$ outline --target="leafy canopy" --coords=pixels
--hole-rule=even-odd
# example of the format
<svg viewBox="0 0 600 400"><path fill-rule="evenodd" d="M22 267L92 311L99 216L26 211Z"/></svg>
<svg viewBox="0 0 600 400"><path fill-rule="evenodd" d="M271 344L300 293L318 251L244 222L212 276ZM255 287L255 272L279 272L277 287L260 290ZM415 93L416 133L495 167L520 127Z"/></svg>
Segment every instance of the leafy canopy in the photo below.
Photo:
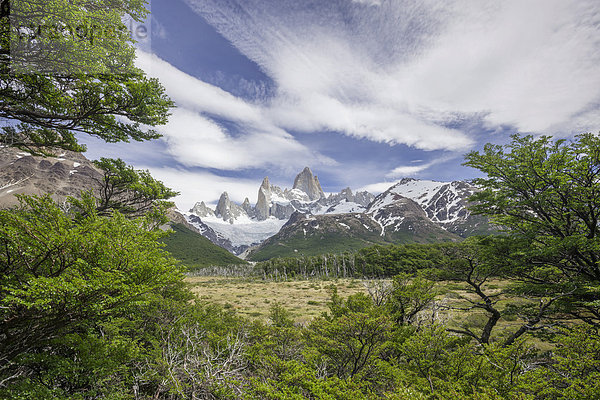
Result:
<svg viewBox="0 0 600 400"><path fill-rule="evenodd" d="M13 360L20 355L40 351L52 340L64 334L125 314L134 306L138 307L143 304L147 295L160 292L181 281L182 275L174 259L167 254L157 240L164 232L147 229L148 222L145 218L128 219L116 211L109 216L99 216L92 201L84 199L80 204L87 211L84 217L75 218L63 210L47 196L41 197L22 197L20 208L0 211L0 333L0 358L4 362Z"/></svg>
<svg viewBox="0 0 600 400"><path fill-rule="evenodd" d="M578 136L572 141L560 140L552 141L551 137L513 136L512 142L504 147L490 144L485 146L483 153L472 152L467 155L465 165L479 169L488 176L475 182L484 189L472 197L474 212L490 216L494 222L505 228L507 235L513 242L512 258L520 260L513 265L512 275L526 279L542 290L541 295L572 294L570 306L566 311L591 323L600 323L600 228L598 224L600 217L600 137L587 133ZM536 290L531 285L528 290Z"/></svg>
<svg viewBox="0 0 600 400"><path fill-rule="evenodd" d="M0 119L4 126L0 134L0 142L35 153L48 154L52 148L80 151L84 150L75 137L76 133L84 133L98 137L108 142L155 139L161 136L149 127L166 123L169 109L173 104L165 94L164 89L156 79L147 78L142 71L134 65L135 51L132 40L123 21L125 17L141 22L147 12L144 0L77 0L73 1L51 0L2 0L0 18Z"/></svg>

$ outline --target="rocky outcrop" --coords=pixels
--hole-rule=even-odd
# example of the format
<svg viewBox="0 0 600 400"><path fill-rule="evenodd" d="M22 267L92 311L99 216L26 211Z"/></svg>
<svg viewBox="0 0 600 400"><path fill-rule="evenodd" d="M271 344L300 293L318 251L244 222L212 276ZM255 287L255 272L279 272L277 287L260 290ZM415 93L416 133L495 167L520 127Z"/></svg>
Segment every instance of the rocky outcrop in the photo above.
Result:
<svg viewBox="0 0 600 400"><path fill-rule="evenodd" d="M375 196L367 191L361 191L363 192L358 192L354 194L354 198L353 202L354 202L361 205L365 207L368 207L370 203L374 200Z"/></svg>
<svg viewBox="0 0 600 400"><path fill-rule="evenodd" d="M385 192L377 196L369 207L369 213L376 214L376 210L383 207L389 211L394 208L394 200L398 197L405 197L414 201L425 213L428 220L449 232L464 237L479 234L488 234L496 232L497 228L491 225L486 217L471 214L468 208L469 204L469 197L479 190L467 181L440 182L427 180L418 180L410 178L404 178Z"/></svg>
<svg viewBox="0 0 600 400"><path fill-rule="evenodd" d="M243 208L235 203L230 201L229 197L227 192L223 192L220 198L215 211L215 215L232 224L239 217L246 214Z"/></svg>
<svg viewBox="0 0 600 400"><path fill-rule="evenodd" d="M215 215L214 211L210 208L202 201L195 204L194 206L189 212L201 217L215 216Z"/></svg>
<svg viewBox="0 0 600 400"><path fill-rule="evenodd" d="M325 197L325 196L318 179L316 175L315 177L309 167L305 167L301 173L297 175L294 181L293 189L298 189L307 194L311 201L319 200L321 198Z"/></svg>
<svg viewBox="0 0 600 400"><path fill-rule="evenodd" d="M269 216L271 194L270 185L268 177L265 177L258 191L258 195L257 202L255 208L255 215L258 220L266 220Z"/></svg>
<svg viewBox="0 0 600 400"><path fill-rule="evenodd" d="M248 198L246 197L244 201L241 206L245 213L251 218L255 216L255 211L253 207L252 207Z"/></svg>
<svg viewBox="0 0 600 400"><path fill-rule="evenodd" d="M265 177L259 189L257 202L253 213L257 220L262 221L272 216L278 219L287 220L296 209L290 202L289 199L290 191L286 190L285 192L277 186L270 184L268 177Z"/></svg>
<svg viewBox="0 0 600 400"><path fill-rule="evenodd" d="M67 196L79 197L82 191L94 190L97 196L100 185L102 174L98 168L89 160L85 158L82 154L68 151L62 151L54 157L33 156L16 148L0 146L0 208L6 208L14 206L19 203L16 194L35 195L50 194L52 198L60 202L64 201Z"/></svg>
<svg viewBox="0 0 600 400"><path fill-rule="evenodd" d="M264 178L258 190L256 203L253 207L247 197L241 205L233 203L226 194L222 195L215 211L211 210L202 202L196 204L189 212L201 217L215 216L229 222L233 222L240 216L246 216L257 221L264 221L271 217L281 220L287 220L296 210L306 214L315 214L349 212L360 212L365 210L370 202L374 199L373 195L367 192L359 192L354 194L350 188L346 188L338 194L325 196L317 176L313 176L311 169L307 167L296 176L293 189L283 189L270 183L268 176Z"/></svg>
<svg viewBox="0 0 600 400"><path fill-rule="evenodd" d="M274 216L275 218L283 220L287 220L297 209L291 204L283 204L274 202L269 210L270 216Z"/></svg>
<svg viewBox="0 0 600 400"><path fill-rule="evenodd" d="M367 191L359 192L358 191L355 195L349 187L347 187L337 194L333 194L329 195L325 204L329 206L334 205L343 201L355 203L366 208L374 200L375 196Z"/></svg>
<svg viewBox="0 0 600 400"><path fill-rule="evenodd" d="M170 218L176 222L185 221L185 225L189 228L205 237L214 244L227 250L234 254L239 254L246 250L249 246L234 246L231 241L231 240L225 237L221 234L213 229L202 221L198 216L192 214L184 216L176 211L174 215L179 215L179 219Z"/></svg>

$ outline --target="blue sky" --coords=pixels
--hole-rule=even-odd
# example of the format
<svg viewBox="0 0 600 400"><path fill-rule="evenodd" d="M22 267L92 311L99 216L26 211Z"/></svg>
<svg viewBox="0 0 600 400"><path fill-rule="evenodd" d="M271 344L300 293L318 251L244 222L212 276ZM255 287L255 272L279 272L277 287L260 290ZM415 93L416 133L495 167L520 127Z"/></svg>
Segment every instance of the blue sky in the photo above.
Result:
<svg viewBox="0 0 600 400"><path fill-rule="evenodd" d="M511 133L549 134L561 137L600 129L600 3L590 0L496 1L311 0L151 0L151 40L138 50L138 65L161 81L177 106L168 124L157 129L165 136L160 141L125 144L106 144L91 138L82 138L89 146L88 157L118 156L139 168L146 168L182 194L175 201L184 210L199 200L214 204L223 190L240 203L247 195L253 203L263 176L283 187L291 186L295 174L308 164L318 176L325 191L336 192L345 187L382 191L403 176L440 180L469 179L478 173L461 165L465 152L481 149L485 142L505 143Z"/></svg>

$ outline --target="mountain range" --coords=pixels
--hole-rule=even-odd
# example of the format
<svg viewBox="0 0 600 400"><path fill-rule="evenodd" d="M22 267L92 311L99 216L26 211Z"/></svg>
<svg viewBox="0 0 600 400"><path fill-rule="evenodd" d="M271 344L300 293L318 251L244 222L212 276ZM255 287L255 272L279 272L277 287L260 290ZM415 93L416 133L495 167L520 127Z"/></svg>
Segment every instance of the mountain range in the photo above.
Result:
<svg viewBox="0 0 600 400"><path fill-rule="evenodd" d="M374 244L420 242L457 241L474 234L494 232L493 228L484 217L473 215L468 210L468 198L478 189L467 181L442 182L404 178L377 196L365 191L355 193L349 188L343 189L340 193L325 195L317 178L307 166L295 177L292 189L283 189L270 183L266 176L258 190L256 204L252 205L247 197L242 204L232 203L226 191L222 194L215 208L210 208L203 202L198 202L187 212L182 213L187 221L213 242L235 253L251 260L262 260L277 256L312 255L324 252L337 252L351 250Z"/></svg>
<svg viewBox="0 0 600 400"><path fill-rule="evenodd" d="M199 260L209 254L221 254L217 258L232 263L241 260L227 256L221 249L250 260L262 260L277 256L313 255L328 252L350 251L374 244L421 242L456 241L468 236L493 232L493 228L484 217L473 215L468 210L468 198L478 189L468 181L441 182L404 178L376 196L366 191L354 192L348 187L337 193L326 194L310 168L306 167L294 178L292 189L282 189L264 178L256 193L256 202L252 205L247 197L241 204L234 203L224 191L214 209L201 200L188 211L170 210L171 227L178 228L168 244L176 252L185 248L186 254L180 256L189 260ZM38 194L51 193L56 200L62 201L68 196L78 196L82 190L96 190L103 174L94 164L79 153L64 152L53 158L33 156L12 148L0 147L0 208L12 207L19 202L14 194ZM189 247L197 246L204 249L196 255ZM188 245L179 246L178 234Z"/></svg>

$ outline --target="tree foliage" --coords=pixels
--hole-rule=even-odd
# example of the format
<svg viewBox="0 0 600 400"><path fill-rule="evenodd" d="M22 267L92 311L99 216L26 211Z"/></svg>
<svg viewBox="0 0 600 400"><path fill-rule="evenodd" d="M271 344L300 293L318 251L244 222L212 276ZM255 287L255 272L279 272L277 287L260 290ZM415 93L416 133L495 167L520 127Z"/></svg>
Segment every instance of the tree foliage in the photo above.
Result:
<svg viewBox="0 0 600 400"><path fill-rule="evenodd" d="M175 204L167 200L179 194L151 176L147 170L137 170L120 159L101 158L93 163L103 171L103 176L99 184L96 210L101 215L107 215L114 211L133 217L162 214Z"/></svg>
<svg viewBox="0 0 600 400"><path fill-rule="evenodd" d="M98 137L108 142L154 139L160 135L149 127L166 123L169 109L173 104L164 93L164 89L156 79L147 78L142 71L134 65L135 51L131 37L123 22L125 17L140 21L146 16L145 0L112 0L108 3L101 0L81 0L65 2L58 0L2 0L0 19L0 42L2 46L0 57L0 117L5 123L0 138L1 142L35 153L49 154L53 148L80 151L85 150L77 141L75 133L84 133Z"/></svg>
<svg viewBox="0 0 600 400"><path fill-rule="evenodd" d="M511 143L504 147L490 144L486 145L483 153L473 152L467 155L465 164L483 171L488 176L475 181L483 190L472 197L475 212L491 217L494 222L505 228L506 233L513 242L513 250L509 257L520 261L513 264L512 275L524 278L529 284L527 290L538 290L541 296L563 295L565 312L594 324L600 323L599 301L600 273L600 228L598 224L600 215L600 139L597 135L583 134L571 141L561 140L552 141L550 137L514 136Z"/></svg>
<svg viewBox="0 0 600 400"><path fill-rule="evenodd" d="M82 203L86 211L85 217L73 218L47 196L43 197L22 197L20 208L0 211L0 271L0 361L6 366L43 351L50 343L63 335L81 331L126 314L133 305L143 304L148 295L166 290L181 281L180 271L173 259L163 251L157 240L164 233L148 230L146 219L127 219L116 211L108 217L99 216L92 201Z"/></svg>

